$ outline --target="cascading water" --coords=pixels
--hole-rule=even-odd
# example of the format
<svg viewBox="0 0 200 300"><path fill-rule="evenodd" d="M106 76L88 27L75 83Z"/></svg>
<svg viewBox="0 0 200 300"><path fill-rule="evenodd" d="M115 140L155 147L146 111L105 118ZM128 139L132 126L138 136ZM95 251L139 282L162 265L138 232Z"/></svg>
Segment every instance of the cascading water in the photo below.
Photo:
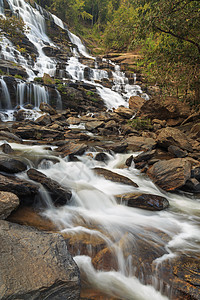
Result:
<svg viewBox="0 0 200 300"><path fill-rule="evenodd" d="M1 86L2 95L0 103L0 109L10 109L12 108L10 96L6 83L3 78L4 77L0 78L0 82Z"/></svg>
<svg viewBox="0 0 200 300"><path fill-rule="evenodd" d="M127 169L121 169L120 167L132 153L126 154L108 155L109 159L106 165L91 158L97 153L86 154L78 158L79 162L71 162L66 159L61 159L55 164L46 162L46 158L39 163L38 170L58 182L64 187L72 189L73 199L70 204L59 208L54 207L48 198L47 209L42 213L54 222L65 236L69 238L78 235L87 235L87 242L93 237L100 240L100 244L104 243L104 249L109 248L116 261L117 266L114 270L96 271L89 256L80 254L78 250L75 259L80 269L85 281L89 283L91 287L111 296L126 300L147 300L151 299L166 300L171 297L171 286L162 286L162 281L156 271L162 263L180 255L190 253L194 256L198 255L200 248L199 219L200 202L196 199L192 199L184 195L178 195L171 193L163 193L148 179L141 175L139 171L132 166ZM127 193L130 192L155 194L166 197L170 203L170 209L159 212L154 212L128 207L124 204L116 202L114 195ZM96 175L93 170L94 167L103 167L125 176L137 183L139 188L112 182ZM149 267L147 262L148 258L143 257L143 263L140 257L140 251L143 252L143 248L155 251L154 245L163 250L154 261L155 271L148 273ZM46 149L38 146L34 150L34 155L49 155ZM12 148L19 151L25 151L28 146L12 144ZM136 279L137 262L140 266L138 275ZM93 253L92 249L88 244L88 253ZM25 174L21 174L20 178L26 178Z"/></svg>

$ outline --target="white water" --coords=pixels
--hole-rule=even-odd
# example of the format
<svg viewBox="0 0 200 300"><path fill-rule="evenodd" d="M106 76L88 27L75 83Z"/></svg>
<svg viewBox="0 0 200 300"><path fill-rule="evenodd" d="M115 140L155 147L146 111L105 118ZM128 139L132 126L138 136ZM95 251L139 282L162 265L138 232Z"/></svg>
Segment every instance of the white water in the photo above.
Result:
<svg viewBox="0 0 200 300"><path fill-rule="evenodd" d="M121 168L132 153L126 154L109 155L109 160L107 164L97 161L92 158L96 153L79 157L80 162L69 162L67 157L54 164L48 160L49 150L45 150L45 147L36 146L32 147L23 145L11 144L14 150L23 151L24 155L30 159L32 150L35 156L44 157L37 169L73 192L73 199L70 204L56 209L50 202L49 207L43 214L54 222L62 232L70 236L86 232L89 240L91 236L97 237L104 241L107 246L111 248L118 262L118 271L96 271L92 265L90 257L78 254L75 258L83 276L93 289L97 289L106 294L128 300L170 299L172 287L168 287L168 293L166 297L161 294L163 290L162 281L155 274L151 274L151 285L146 285L145 272L145 264L140 270L140 281L134 276L135 270L132 264L130 255L126 257L126 249L131 249L130 254L138 250L137 241L141 239L151 248L153 243L160 245L167 252L152 263L156 266L161 265L164 260L172 258L181 254L190 254L194 256L200 252L200 199L192 199L184 195L179 195L171 193L163 193L147 178L140 174L133 165L129 168ZM142 192L165 196L170 201L170 208L164 211L155 212L129 207L116 202L114 195L129 192ZM128 177L138 184L139 188L112 182L94 174L92 167L103 167ZM27 178L22 173L21 178ZM92 251L88 247L88 252Z"/></svg>
<svg viewBox="0 0 200 300"><path fill-rule="evenodd" d="M3 78L4 77L0 78L0 83L1 87L0 87L2 91L2 97L0 101L0 109L11 109L11 102L10 95L8 91L8 89L6 83Z"/></svg>

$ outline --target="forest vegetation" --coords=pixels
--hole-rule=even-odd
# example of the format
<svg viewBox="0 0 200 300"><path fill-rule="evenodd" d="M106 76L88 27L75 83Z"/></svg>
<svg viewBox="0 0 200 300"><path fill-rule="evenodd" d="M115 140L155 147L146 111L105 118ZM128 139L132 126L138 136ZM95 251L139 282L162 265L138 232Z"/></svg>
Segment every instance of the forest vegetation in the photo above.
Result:
<svg viewBox="0 0 200 300"><path fill-rule="evenodd" d="M146 76L150 84L159 85L161 95L167 95L176 96L182 100L187 101L192 105L198 106L200 103L200 0L124 0L37 0L37 3L48 9L62 19L91 45L100 47L102 53L111 52L126 52L135 51L140 54L141 58L137 62L137 66Z"/></svg>

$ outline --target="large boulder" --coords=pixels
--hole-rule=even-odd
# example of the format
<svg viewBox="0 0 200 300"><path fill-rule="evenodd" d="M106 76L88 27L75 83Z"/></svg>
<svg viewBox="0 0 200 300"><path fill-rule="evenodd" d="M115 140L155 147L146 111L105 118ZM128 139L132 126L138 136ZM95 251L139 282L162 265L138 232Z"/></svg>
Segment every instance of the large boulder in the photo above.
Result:
<svg viewBox="0 0 200 300"><path fill-rule="evenodd" d="M146 100L144 98L137 96L131 96L129 99L129 107L132 111L137 112L142 106L142 105L146 103Z"/></svg>
<svg viewBox="0 0 200 300"><path fill-rule="evenodd" d="M126 119L130 119L133 115L134 114L133 110L132 110L128 108L122 107L117 107L119 108L115 109L115 113L119 115L121 117Z"/></svg>
<svg viewBox="0 0 200 300"><path fill-rule="evenodd" d="M142 106L139 113L138 114L143 117L146 117L152 119L166 120L171 119L180 119L180 122L182 121L190 115L190 108L187 104L183 103L176 98L172 97L167 97L163 98L157 97L155 97L145 102Z"/></svg>
<svg viewBox="0 0 200 300"><path fill-rule="evenodd" d="M86 151L87 147L87 145L85 144L80 143L82 144L80 144L71 142L67 142L66 144L57 148L56 151L60 152L63 157L67 156L68 155L81 155Z"/></svg>
<svg viewBox="0 0 200 300"><path fill-rule="evenodd" d="M48 177L44 174L34 169L29 169L27 172L27 174L30 179L42 184L47 190L50 194L51 197L55 204L60 205L64 205L68 202L70 201L72 194L69 190L63 187L57 182Z"/></svg>
<svg viewBox="0 0 200 300"><path fill-rule="evenodd" d="M4 221L0 221L0 237L1 241L0 254L0 279L0 299L14 299L35 300L39 299L58 300L63 299L74 300L79 299L80 289L80 285L79 270L68 251L64 239L58 234L45 233L31 228L11 223Z"/></svg>
<svg viewBox="0 0 200 300"><path fill-rule="evenodd" d="M22 141L22 139L16 135L12 133L2 130L0 132L0 140L4 140L13 142L13 141L21 143Z"/></svg>
<svg viewBox="0 0 200 300"><path fill-rule="evenodd" d="M19 205L19 198L14 194L13 193L0 191L0 219L5 219L9 216L12 211L16 209Z"/></svg>
<svg viewBox="0 0 200 300"><path fill-rule="evenodd" d="M186 135L176 128L167 127L160 130L158 135L157 138L157 142L159 146L167 149L170 145L176 146L184 150L191 152L193 151L192 146L189 141Z"/></svg>
<svg viewBox="0 0 200 300"><path fill-rule="evenodd" d="M128 144L128 150L135 151L147 150L151 150L155 148L156 144L156 141L152 138L140 136L129 136L126 140L126 141Z"/></svg>
<svg viewBox="0 0 200 300"><path fill-rule="evenodd" d="M154 183L164 190L167 191L173 191L182 187L191 176L191 163L187 160L183 158L174 158L174 159L158 161L147 171L147 173Z"/></svg>

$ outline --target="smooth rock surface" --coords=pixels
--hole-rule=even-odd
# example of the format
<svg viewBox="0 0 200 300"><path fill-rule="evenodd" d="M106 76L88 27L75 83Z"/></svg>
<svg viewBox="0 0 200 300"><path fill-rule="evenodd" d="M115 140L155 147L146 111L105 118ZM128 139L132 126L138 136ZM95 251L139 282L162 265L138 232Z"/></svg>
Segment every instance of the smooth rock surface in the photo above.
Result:
<svg viewBox="0 0 200 300"><path fill-rule="evenodd" d="M19 198L14 194L13 193L0 191L0 219L6 219L11 213L14 210L19 206Z"/></svg>
<svg viewBox="0 0 200 300"><path fill-rule="evenodd" d="M62 237L58 234L53 234L41 232L31 228L11 223L4 221L0 221L0 237L1 241L0 254L0 279L0 299L4 300L9 299L40 300L38 299L59 300L74 300L79 299L80 287L80 281L78 268L68 251L65 243Z"/></svg>

